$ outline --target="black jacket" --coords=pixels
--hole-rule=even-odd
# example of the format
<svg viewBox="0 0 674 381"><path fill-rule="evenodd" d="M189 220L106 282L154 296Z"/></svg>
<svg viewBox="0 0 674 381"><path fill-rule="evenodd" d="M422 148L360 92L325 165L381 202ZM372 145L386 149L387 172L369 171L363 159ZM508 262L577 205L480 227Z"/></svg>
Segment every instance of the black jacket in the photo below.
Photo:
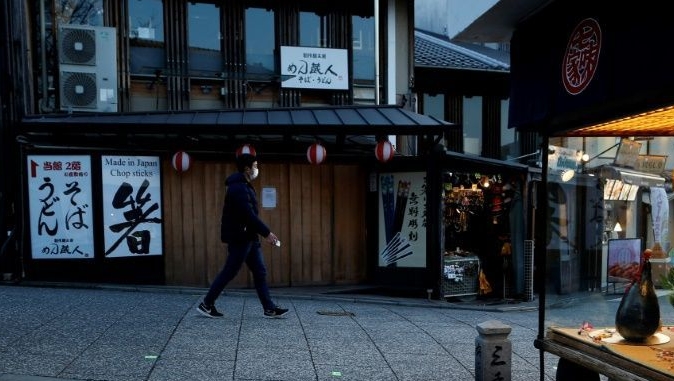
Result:
<svg viewBox="0 0 674 381"><path fill-rule="evenodd" d="M227 178L225 184L227 187L224 205L223 206L221 222L221 241L227 243L240 243L252 241L259 241L259 235L266 237L270 234L270 230L267 226L258 216L258 204L255 189L247 180L243 173L237 172Z"/></svg>

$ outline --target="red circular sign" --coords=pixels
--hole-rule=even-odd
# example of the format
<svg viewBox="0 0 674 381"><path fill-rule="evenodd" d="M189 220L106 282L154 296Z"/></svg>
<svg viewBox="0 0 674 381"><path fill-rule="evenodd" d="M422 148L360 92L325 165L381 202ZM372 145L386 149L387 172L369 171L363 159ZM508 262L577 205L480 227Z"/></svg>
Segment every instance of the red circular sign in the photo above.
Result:
<svg viewBox="0 0 674 381"><path fill-rule="evenodd" d="M597 69L601 45L601 30L598 22L590 17L581 21L572 32L567 45L562 67L562 75L564 87L569 94L576 95L584 91L591 81Z"/></svg>

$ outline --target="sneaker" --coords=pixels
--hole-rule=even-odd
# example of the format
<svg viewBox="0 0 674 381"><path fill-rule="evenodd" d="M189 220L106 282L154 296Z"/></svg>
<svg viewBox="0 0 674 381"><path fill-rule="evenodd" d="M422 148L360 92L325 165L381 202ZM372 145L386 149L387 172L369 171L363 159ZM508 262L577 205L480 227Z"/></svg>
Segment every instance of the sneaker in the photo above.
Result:
<svg viewBox="0 0 674 381"><path fill-rule="evenodd" d="M217 310L214 305L208 306L204 303L202 301L197 308L198 311L203 315L212 318L218 318L223 316L223 314L217 311Z"/></svg>
<svg viewBox="0 0 674 381"><path fill-rule="evenodd" d="M289 310L284 308L276 307L274 309L266 310L264 312L264 316L270 318L281 318L285 316Z"/></svg>

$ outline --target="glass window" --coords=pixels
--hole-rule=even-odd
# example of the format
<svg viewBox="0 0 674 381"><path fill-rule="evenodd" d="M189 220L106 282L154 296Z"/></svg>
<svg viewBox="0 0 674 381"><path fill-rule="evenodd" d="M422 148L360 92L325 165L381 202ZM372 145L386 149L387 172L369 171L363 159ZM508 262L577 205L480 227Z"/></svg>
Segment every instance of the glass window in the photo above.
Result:
<svg viewBox="0 0 674 381"><path fill-rule="evenodd" d="M190 76L203 77L213 77L222 72L223 66L222 62L221 45L222 36L220 30L220 16L219 7L213 4L196 3L190 2L188 6L188 22L189 66Z"/></svg>
<svg viewBox="0 0 674 381"><path fill-rule="evenodd" d="M353 30L352 34L353 44L353 74L354 80L361 80L374 81L375 77L375 56L374 17L369 17L352 16Z"/></svg>
<svg viewBox="0 0 674 381"><path fill-rule="evenodd" d="M435 96L428 94L423 94L423 114L434 117L441 120L445 120L444 109L444 94L435 95Z"/></svg>
<svg viewBox="0 0 674 381"><path fill-rule="evenodd" d="M521 153L518 147L516 129L508 127L509 100L502 100L500 109L501 111L501 122L500 126L501 136L501 158L506 159L509 157L516 157L526 153Z"/></svg>
<svg viewBox="0 0 674 381"><path fill-rule="evenodd" d="M69 1L54 1L54 7L57 24L73 24L97 26L103 26L103 0L73 0Z"/></svg>
<svg viewBox="0 0 674 381"><path fill-rule="evenodd" d="M463 124L464 146L464 153L468 153L477 155L481 155L482 147L482 97L464 97L463 104Z"/></svg>
<svg viewBox="0 0 674 381"><path fill-rule="evenodd" d="M163 5L161 0L130 0L128 4L129 8L129 34L131 50L130 61L130 70L132 74L138 74L155 75L156 72L164 69L165 65L164 35L163 14Z"/></svg>
<svg viewBox="0 0 674 381"><path fill-rule="evenodd" d="M245 14L245 37L247 73L249 77L265 80L271 80L275 75L274 54L275 50L274 13L265 9L255 8L247 8Z"/></svg>
<svg viewBox="0 0 674 381"><path fill-rule="evenodd" d="M663 280L671 267L672 244L671 209L674 205L671 181L672 164L662 162L664 169L653 171L649 168L639 168L639 160L646 160L644 146L656 144L663 147L674 147L674 139L665 136L643 139L635 138L626 142L614 136L580 138L560 137L549 138L548 159L546 221L536 226L545 229L545 276L540 279L544 282L546 294L545 323L548 337L573 337L579 340L588 340L592 337L597 345L608 343L623 343L619 326L625 324L618 319L621 301L627 294L626 287L639 277L645 249L651 249L651 280L659 297L644 301L642 307L634 306L632 317L636 332L647 327L647 319L654 317L653 330L660 324L664 327L670 326L674 320L674 310L667 295L671 286ZM577 154L582 146L590 159L584 162ZM647 313L641 308L659 306L659 318L650 308ZM635 284L630 290L643 290ZM570 170L575 176L563 176ZM587 326L580 326L585 321L592 323Z"/></svg>
<svg viewBox="0 0 674 381"><path fill-rule="evenodd" d="M326 38L326 33L324 20L325 19L314 13L304 12L300 12L300 46L315 47L327 47Z"/></svg>

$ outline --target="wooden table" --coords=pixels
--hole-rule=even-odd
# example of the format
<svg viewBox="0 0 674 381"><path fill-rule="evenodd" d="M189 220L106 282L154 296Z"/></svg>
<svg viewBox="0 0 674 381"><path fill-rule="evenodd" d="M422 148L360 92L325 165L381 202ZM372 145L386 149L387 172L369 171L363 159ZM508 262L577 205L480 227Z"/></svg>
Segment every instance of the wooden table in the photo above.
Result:
<svg viewBox="0 0 674 381"><path fill-rule="evenodd" d="M586 332L579 333L578 328L548 328L545 338L536 340L534 345L538 348L583 367L604 375L612 380L657 381L674 381L674 327L665 327L657 333L670 338L669 342L663 344L649 345L633 345L622 341L618 343L610 343L603 341L596 341Z"/></svg>

